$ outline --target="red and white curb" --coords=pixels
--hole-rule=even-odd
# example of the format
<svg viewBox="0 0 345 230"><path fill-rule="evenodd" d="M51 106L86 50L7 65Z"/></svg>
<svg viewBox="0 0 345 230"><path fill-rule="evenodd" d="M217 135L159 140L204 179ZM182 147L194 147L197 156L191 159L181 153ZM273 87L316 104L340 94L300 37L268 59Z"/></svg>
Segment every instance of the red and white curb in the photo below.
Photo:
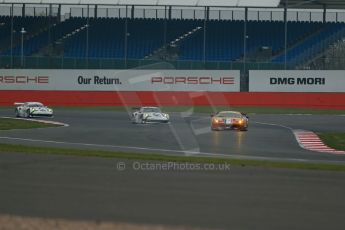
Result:
<svg viewBox="0 0 345 230"><path fill-rule="evenodd" d="M50 124L63 126L68 127L69 125L64 123L52 121L44 120L36 119L20 118L6 117L2 117L4 118L18 120L24 120L37 122L41 123Z"/></svg>
<svg viewBox="0 0 345 230"><path fill-rule="evenodd" d="M320 152L335 154L345 154L345 151L341 151L331 148L324 144L320 138L314 132L302 130L294 130L294 134L300 146L305 149L313 151Z"/></svg>

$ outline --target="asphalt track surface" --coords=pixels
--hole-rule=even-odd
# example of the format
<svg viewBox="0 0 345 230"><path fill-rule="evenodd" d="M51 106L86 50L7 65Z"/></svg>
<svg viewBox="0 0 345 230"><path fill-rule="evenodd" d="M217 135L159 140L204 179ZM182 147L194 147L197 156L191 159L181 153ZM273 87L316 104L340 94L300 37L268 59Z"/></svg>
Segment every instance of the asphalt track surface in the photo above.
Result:
<svg viewBox="0 0 345 230"><path fill-rule="evenodd" d="M0 152L0 214L19 216L81 220L122 222L127 223L196 227L216 229L343 229L345 224L344 215L345 201L344 197L345 185L344 181L345 173L304 170L293 170L246 167L231 167L227 171L213 170L136 170L132 165L139 162L105 158L44 155ZM70 127L27 130L0 131L2 137L50 141L46 142L1 139L1 142L22 143L26 144L86 148L147 152L159 152L151 148L173 150L165 153L174 154L187 154L183 151L195 151L236 156L265 157L283 159L304 159L343 162L343 156L311 152L299 147L290 129L304 129L314 131L335 131L344 132L345 116L286 116L252 115L249 132L228 131L224 132L209 132L209 118L202 115L183 117L179 114L173 114L171 124L165 125L154 124L144 125L134 125L129 122L127 113L97 112L57 111L54 120L68 123ZM10 116L12 111L2 109L1 116ZM118 170L117 165L121 162L127 166L124 170Z"/></svg>
<svg viewBox="0 0 345 230"><path fill-rule="evenodd" d="M0 214L47 218L60 218L70 220L106 221L139 224L151 224L156 225L198 227L210 229L288 229L333 229L343 229L345 222L344 215L345 201L344 197L345 185L344 181L345 173L295 170L270 169L246 167L231 167L230 171L156 171L134 170L130 165L134 163L126 160L127 169L123 171L116 170L117 159L26 154L12 153L0 153Z"/></svg>
<svg viewBox="0 0 345 230"><path fill-rule="evenodd" d="M20 143L32 145L66 147L92 149L113 150L184 155L203 155L229 157L259 159L314 161L345 162L345 155L315 152L303 149L297 143L292 131L300 129L317 132L345 132L345 116L311 115L251 115L249 131L245 132L235 131L210 131L210 119L206 114L187 115L183 113L171 113L171 124L150 124L136 125L131 123L128 113L118 112L61 110L55 112L55 118L50 120L68 123L69 127L49 129L0 131L0 142L13 143ZM0 110L0 116L13 116L13 110Z"/></svg>

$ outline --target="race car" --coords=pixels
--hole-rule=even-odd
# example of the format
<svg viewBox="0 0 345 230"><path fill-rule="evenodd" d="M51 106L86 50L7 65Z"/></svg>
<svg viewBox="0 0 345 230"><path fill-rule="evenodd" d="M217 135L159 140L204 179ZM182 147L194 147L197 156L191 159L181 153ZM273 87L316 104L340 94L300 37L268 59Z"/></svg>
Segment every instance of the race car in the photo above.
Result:
<svg viewBox="0 0 345 230"><path fill-rule="evenodd" d="M168 114L164 113L161 112L160 108L156 107L143 107L139 108L134 108L135 111L132 114L132 122L137 124L142 123L168 123L170 118Z"/></svg>
<svg viewBox="0 0 345 230"><path fill-rule="evenodd" d="M15 109L15 116L18 117L23 117L27 118L34 117L52 117L53 115L53 111L52 109L45 106L42 103L38 102L27 102L21 103L15 102L17 103L13 103L17 106Z"/></svg>
<svg viewBox="0 0 345 230"><path fill-rule="evenodd" d="M242 131L246 131L248 127L248 121L249 119L246 114L240 113L242 112L232 111L222 111L210 116L211 117L211 130L218 130L233 129L237 129Z"/></svg>

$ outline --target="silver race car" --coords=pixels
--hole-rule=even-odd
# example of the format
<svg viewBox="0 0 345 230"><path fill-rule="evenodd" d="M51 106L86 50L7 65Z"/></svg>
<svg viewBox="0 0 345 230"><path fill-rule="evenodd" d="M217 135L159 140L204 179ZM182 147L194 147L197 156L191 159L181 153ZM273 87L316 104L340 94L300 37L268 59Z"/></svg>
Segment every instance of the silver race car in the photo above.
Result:
<svg viewBox="0 0 345 230"><path fill-rule="evenodd" d="M15 108L15 116L18 117L23 117L27 118L34 117L52 117L53 115L53 111L52 109L45 106L42 103L38 102L26 102L24 103L16 103L14 104L18 107Z"/></svg>
<svg viewBox="0 0 345 230"><path fill-rule="evenodd" d="M132 114L132 122L137 124L142 123L168 123L170 118L168 114L164 113L161 112L160 108L156 107L143 107L139 108L134 108L135 111Z"/></svg>

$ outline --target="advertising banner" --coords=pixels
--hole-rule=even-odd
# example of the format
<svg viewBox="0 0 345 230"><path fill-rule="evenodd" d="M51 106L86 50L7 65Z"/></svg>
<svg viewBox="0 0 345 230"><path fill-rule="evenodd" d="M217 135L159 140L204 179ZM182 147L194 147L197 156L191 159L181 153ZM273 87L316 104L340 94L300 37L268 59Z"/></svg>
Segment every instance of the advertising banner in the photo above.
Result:
<svg viewBox="0 0 345 230"><path fill-rule="evenodd" d="M295 71L249 71L249 91L252 92L345 92L345 71L308 71L310 70L302 71L297 70Z"/></svg>
<svg viewBox="0 0 345 230"><path fill-rule="evenodd" d="M40 90L59 91L59 90L70 91L161 91L218 92L240 92L240 71L196 70L64 70L36 69L2 69L0 72L0 90Z"/></svg>

